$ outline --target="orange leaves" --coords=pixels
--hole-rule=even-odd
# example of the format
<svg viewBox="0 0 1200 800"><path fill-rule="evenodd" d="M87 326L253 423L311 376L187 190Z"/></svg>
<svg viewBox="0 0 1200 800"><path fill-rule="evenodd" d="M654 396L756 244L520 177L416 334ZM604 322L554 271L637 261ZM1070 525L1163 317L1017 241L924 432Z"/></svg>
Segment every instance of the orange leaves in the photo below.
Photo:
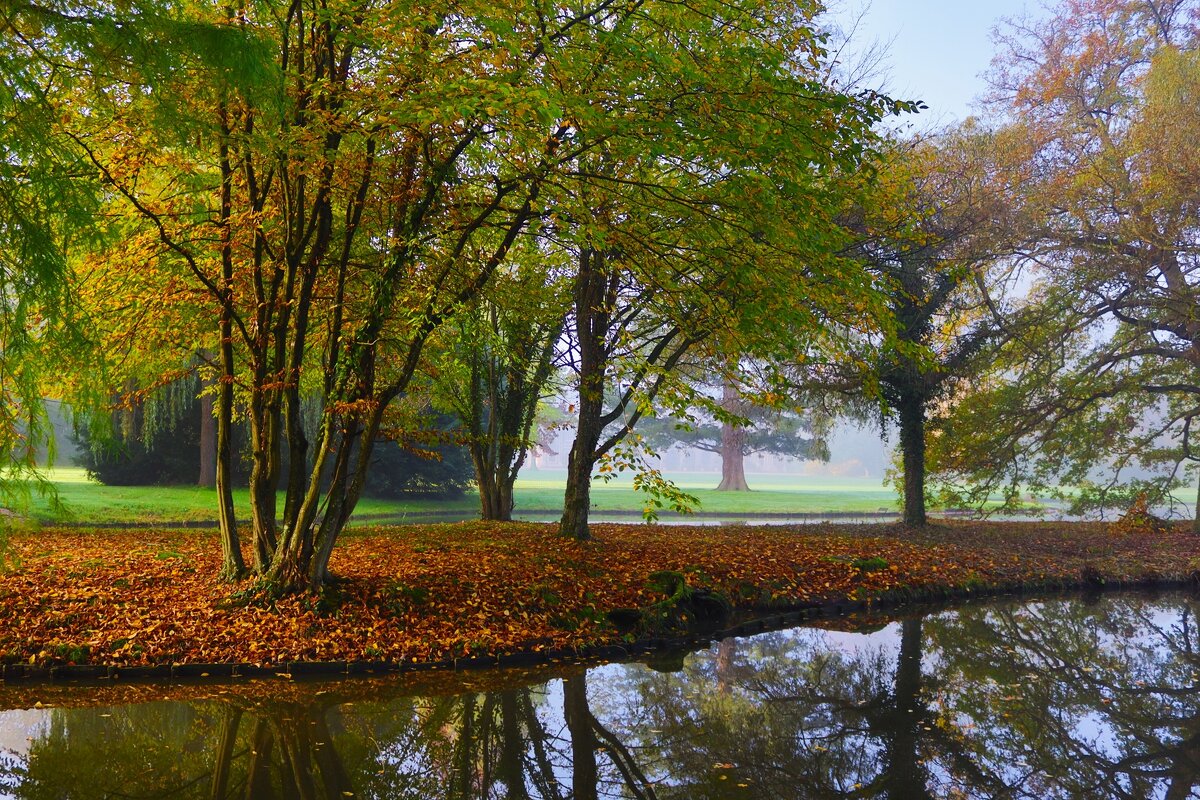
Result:
<svg viewBox="0 0 1200 800"><path fill-rule="evenodd" d="M372 528L348 539L331 566L346 581L322 598L292 597L240 606L229 599L240 587L216 582L219 554L215 532L43 532L13 536L12 543L24 566L0 577L0 661L43 664L81 662L125 664L342 660L420 661L576 646L614 640L616 633L606 620L607 610L649 607L665 597L649 580L650 574L669 570L685 576L689 586L719 592L743 608L868 598L894 590L991 585L1036 580L1072 581L1087 573L1131 580L1149 574L1168 576L1200 555L1200 542L1179 525L1152 537L1112 537L1104 524L959 524L916 532L889 526L711 527L596 525L594 541L582 543L560 538L551 525L479 523Z"/></svg>

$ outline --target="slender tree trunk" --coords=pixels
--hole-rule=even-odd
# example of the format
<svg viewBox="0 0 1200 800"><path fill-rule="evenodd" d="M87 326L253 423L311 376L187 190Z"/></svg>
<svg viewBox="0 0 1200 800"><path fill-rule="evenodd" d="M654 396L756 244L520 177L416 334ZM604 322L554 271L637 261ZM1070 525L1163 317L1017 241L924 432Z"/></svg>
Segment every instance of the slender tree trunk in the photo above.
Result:
<svg viewBox="0 0 1200 800"><path fill-rule="evenodd" d="M576 335L579 352L579 395L576 431L569 457L563 515L560 522L560 532L581 541L591 538L588 523L592 471L596 461L596 449L602 432L603 394L607 364L604 345L610 318L609 279L602 255L589 248L584 248L580 255L574 302Z"/></svg>
<svg viewBox="0 0 1200 800"><path fill-rule="evenodd" d="M245 574L245 563L242 556L232 493L234 479L232 438L233 418L232 357L232 344L223 347L223 370L222 383L218 390L218 397L216 446L217 454L215 475L218 498L219 521L222 552L222 577L227 580L235 580Z"/></svg>
<svg viewBox="0 0 1200 800"><path fill-rule="evenodd" d="M923 526L927 524L925 501L925 404L921 398L911 395L902 396L898 410L900 421L900 446L902 451L904 496L903 523L910 526Z"/></svg>
<svg viewBox="0 0 1200 800"><path fill-rule="evenodd" d="M589 539L590 490L594 463L592 456L599 438L600 430L599 414L601 409L599 402L586 402L581 398L576 434L569 456L563 515L560 522L560 533L582 541Z"/></svg>
<svg viewBox="0 0 1200 800"><path fill-rule="evenodd" d="M216 434L216 421L214 415L214 401L211 393L207 391L211 384L206 382L205 391L200 398L199 459L199 472L197 485L201 487L212 488L216 487L216 467L217 457Z"/></svg>
<svg viewBox="0 0 1200 800"><path fill-rule="evenodd" d="M281 449L280 434L280 416L277 407L264 395L262 390L256 389L251 401L250 417L253 452L253 462L250 479L250 497L254 535L254 570L260 574L265 574L273 560L278 541L276 524L279 475L279 461Z"/></svg>
<svg viewBox="0 0 1200 800"><path fill-rule="evenodd" d="M233 484L233 453L232 442L235 366L233 344L233 260L231 235L228 221L232 212L232 167L229 156L229 131L227 110L223 102L220 108L222 134L220 148L221 184L221 309L219 323L221 370L217 401L216 468L215 480L218 496L222 557L221 576L227 580L235 580L245 573L245 565L241 552L232 494Z"/></svg>
<svg viewBox="0 0 1200 800"><path fill-rule="evenodd" d="M564 705L564 716L571 740L572 768L572 800L598 800L598 771L595 751L597 743L591 724L591 716L586 693L586 675L563 679Z"/></svg>
<svg viewBox="0 0 1200 800"><path fill-rule="evenodd" d="M1196 507L1192 527L1193 533L1200 535L1200 482L1198 482Z"/></svg>

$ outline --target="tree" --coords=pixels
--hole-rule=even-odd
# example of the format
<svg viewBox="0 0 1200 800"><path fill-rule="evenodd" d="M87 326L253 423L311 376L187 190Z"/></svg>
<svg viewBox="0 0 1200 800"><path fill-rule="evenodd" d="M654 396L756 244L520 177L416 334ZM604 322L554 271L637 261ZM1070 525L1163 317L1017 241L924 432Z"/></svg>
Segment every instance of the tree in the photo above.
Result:
<svg viewBox="0 0 1200 800"><path fill-rule="evenodd" d="M272 61L261 81L242 81L234 69L183 68L151 80L129 64L117 76L97 75L86 118L70 121L66 133L99 170L146 252L216 325L218 433L229 428L235 390L246 399L254 458L251 485L255 569L280 591L323 585L333 547L361 491L386 407L408 387L431 333L481 291L534 219L552 216L552 176L566 184L581 155L603 144L620 159L662 146L652 135L670 126L653 120L635 99L644 87L623 85L610 56L632 48L649 57L641 34L659 29L654 55L669 60L676 47L670 31L685 30L695 19L720 17L697 6L602 2L576 9L492 3L441 9L363 6L346 2L252 3L211 19L203 8L180 7L186 18L243 30ZM325 414L311 444L300 419L307 392L317 394ZM229 574L238 572L233 506L221 504ZM289 464L310 466L288 472L283 514L275 507L285 447ZM628 102L634 113L615 118L603 106ZM227 456L219 457L218 484L228 486ZM597 87L613 92L603 105L591 102Z"/></svg>
<svg viewBox="0 0 1200 800"><path fill-rule="evenodd" d="M858 186L848 177L870 160L871 124L886 113L912 107L869 93L850 96L822 83L820 38L811 25L815 6L726 7L718 16L689 18L689 58L655 61L631 50L638 63L626 62L610 74L644 84L639 110L655 123L656 147L636 161L614 151L585 153L574 167L581 180L550 234L574 259L572 316L567 327L575 376L576 420L560 529L564 535L587 539L590 482L595 468L609 471L636 461L625 438L652 403L688 393L673 372L691 353L788 351L790 355L830 333L829 319L858 330L873 327L871 282L855 265L835 256L843 233L832 217ZM641 47L668 47L659 29L641 29ZM640 481L653 491L671 491L651 470ZM611 386L617 399L610 407L603 400ZM799 345L786 331L803 331ZM754 91L744 90L748 74Z"/></svg>
<svg viewBox="0 0 1200 800"><path fill-rule="evenodd" d="M677 417L643 418L637 428L653 449L660 451L673 446L696 449L721 455L722 475L717 491L750 491L745 475L744 458L756 453L767 453L804 459L828 459L828 451L823 440L820 422L812 417L804 418L794 411L765 407L746 398L730 378L721 381L720 397L682 419Z"/></svg>
<svg viewBox="0 0 1200 800"><path fill-rule="evenodd" d="M1015 337L997 367L1006 380L994 380L967 403L982 415L974 422L959 414L943 460L950 483L975 482L980 490L1000 488L1014 501L1023 482L1041 490L1060 484L1079 486L1078 504L1108 505L1147 490L1153 500L1164 496L1196 453L1192 433L1199 406L1200 329L1195 318L1200 263L1197 259L1200 162L1194 144L1200 125L1196 100L1200 93L1200 62L1193 19L1199 7L1189 0L1093 0L1057 5L1048 20L1008 22L1000 31L998 63L991 76L995 106L1009 114L1010 171L1026 229L1019 255L1034 285L1023 311L1023 336Z"/></svg>
<svg viewBox="0 0 1200 800"><path fill-rule="evenodd" d="M76 441L80 448L79 464L87 469L89 477L108 485L176 485L196 482L199 471L200 432L202 428L201 405L196 396L196 383L194 379L175 382L154 392L139 394L135 390L115 400L113 413L103 420L105 428L82 428L76 432Z"/></svg>
<svg viewBox="0 0 1200 800"><path fill-rule="evenodd" d="M460 497L470 486L473 474L469 450L462 445L458 434L460 422L452 416L423 408L417 417L402 427L385 429L383 438L373 448L372 462L363 491L366 496L389 498L418 496L433 497Z"/></svg>
<svg viewBox="0 0 1200 800"><path fill-rule="evenodd" d="M994 318L999 311L991 294L996 262L1003 254L1002 233L1005 206L990 179L989 165L992 137L969 126L933 140L898 144L889 161L891 172L854 224L861 238L852 250L883 284L889 317L895 327L890 337L860 340L861 356L846 369L818 364L807 365L829 389L877 401L882 419L897 424L902 462L903 522L915 526L926 525L926 453L928 416L974 368L982 350L1001 334Z"/></svg>
<svg viewBox="0 0 1200 800"><path fill-rule="evenodd" d="M461 419L466 445L472 459L481 505L481 518L487 520L510 520L514 503L513 486L538 433L534 425L542 400L553 390L560 358L560 342L567 315L564 293L554 271L545 268L545 254L534 247L515 256L513 268L497 275L482 297L443 328L432 348L428 369L437 399Z"/></svg>

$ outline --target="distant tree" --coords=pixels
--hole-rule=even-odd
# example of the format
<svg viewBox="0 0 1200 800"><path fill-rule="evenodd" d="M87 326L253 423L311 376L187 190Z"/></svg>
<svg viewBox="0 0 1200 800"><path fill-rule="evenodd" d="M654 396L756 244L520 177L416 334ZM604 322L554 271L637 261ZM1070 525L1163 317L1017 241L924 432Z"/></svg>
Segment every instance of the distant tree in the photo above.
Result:
<svg viewBox="0 0 1200 800"><path fill-rule="evenodd" d="M193 375L152 391L132 391L116 399L109 416L77 430L74 438L80 449L76 460L92 478L107 486L183 485L196 482L203 450L204 413L212 413L196 395L199 383ZM453 416L424 412L411 428L387 430L373 457L364 492L368 496L386 498L410 496L458 497L470 486L473 476L468 452L459 441L459 422ZM247 486L252 464L247 426L244 422L234 425L234 484ZM282 464L285 475L291 464Z"/></svg>
<svg viewBox="0 0 1200 800"><path fill-rule="evenodd" d="M393 431L373 448L371 464L364 490L364 495L379 498L426 497L439 498L454 498L462 496L471 485L475 476L469 449L460 441L460 422L452 416L439 414L415 431Z"/></svg>
<svg viewBox="0 0 1200 800"><path fill-rule="evenodd" d="M637 430L652 448L660 452L671 447L689 448L720 455L722 465L722 478L716 489L720 491L750 491L745 475L745 458L756 453L765 453L802 459L828 460L829 454L823 435L823 426L814 418L783 409L767 407L743 396L731 380L721 382L721 397L714 398L707 411L702 408L685 419L672 416L644 418L639 422Z"/></svg>
<svg viewBox="0 0 1200 800"><path fill-rule="evenodd" d="M200 469L200 403L196 396L195 380L183 380L141 396L135 389L118 399L105 424L78 428L75 440L79 448L76 462L86 469L90 478L111 486L179 485L196 482Z"/></svg>

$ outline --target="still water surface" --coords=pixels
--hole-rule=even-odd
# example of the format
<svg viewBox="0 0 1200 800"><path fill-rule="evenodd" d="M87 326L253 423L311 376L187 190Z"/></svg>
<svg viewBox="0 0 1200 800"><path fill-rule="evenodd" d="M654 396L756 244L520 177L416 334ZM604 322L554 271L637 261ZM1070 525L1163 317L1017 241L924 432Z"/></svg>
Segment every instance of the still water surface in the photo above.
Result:
<svg viewBox="0 0 1200 800"><path fill-rule="evenodd" d="M874 625L870 631L848 632L802 628L727 641L691 654L660 658L653 664L620 664L529 673L483 673L318 683L254 682L214 685L0 688L0 764L0 798L557 798L961 798L1200 798L1200 601L1191 595L1169 594L982 604Z"/></svg>

